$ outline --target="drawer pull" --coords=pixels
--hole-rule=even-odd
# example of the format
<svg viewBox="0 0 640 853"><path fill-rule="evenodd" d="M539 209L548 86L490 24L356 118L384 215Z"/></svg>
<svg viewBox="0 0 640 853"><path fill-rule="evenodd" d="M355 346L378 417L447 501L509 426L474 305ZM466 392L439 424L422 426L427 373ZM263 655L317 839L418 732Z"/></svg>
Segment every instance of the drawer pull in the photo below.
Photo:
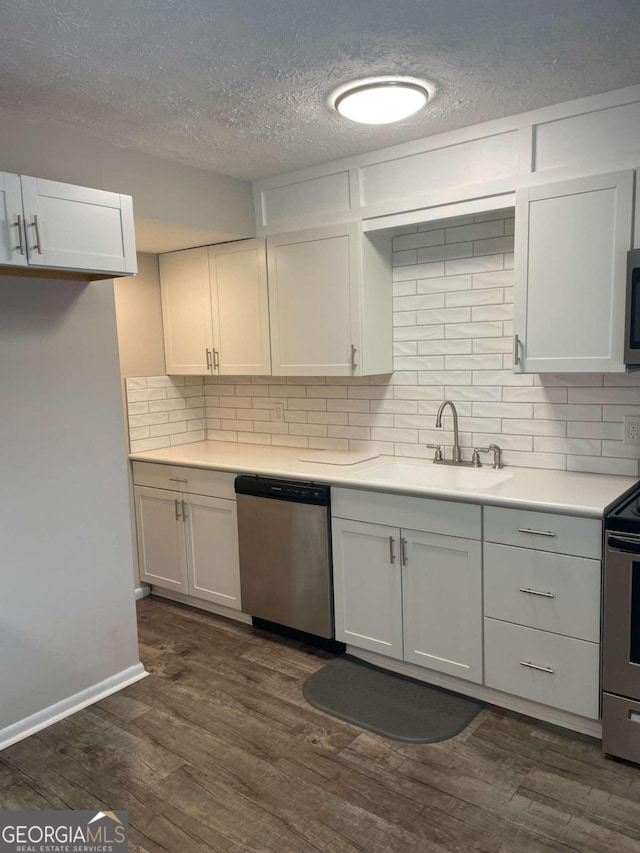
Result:
<svg viewBox="0 0 640 853"><path fill-rule="evenodd" d="M389 556L390 564L393 564L395 561L394 544L394 540L393 536L389 536Z"/></svg>
<svg viewBox="0 0 640 853"><path fill-rule="evenodd" d="M186 483L188 479L184 478L169 478L170 481Z"/></svg>
<svg viewBox="0 0 640 853"><path fill-rule="evenodd" d="M544 531L527 528L518 528L518 532L543 536L550 537L556 537L557 533L550 531Z"/></svg>
<svg viewBox="0 0 640 853"><path fill-rule="evenodd" d="M534 595L542 597L551 598L551 599L555 598L555 594L549 592L539 591L528 588L519 588L519 592Z"/></svg>
<svg viewBox="0 0 640 853"><path fill-rule="evenodd" d="M520 661L521 666L544 672L551 674L555 674L555 671L551 668L537 665L530 662L524 661Z"/></svg>

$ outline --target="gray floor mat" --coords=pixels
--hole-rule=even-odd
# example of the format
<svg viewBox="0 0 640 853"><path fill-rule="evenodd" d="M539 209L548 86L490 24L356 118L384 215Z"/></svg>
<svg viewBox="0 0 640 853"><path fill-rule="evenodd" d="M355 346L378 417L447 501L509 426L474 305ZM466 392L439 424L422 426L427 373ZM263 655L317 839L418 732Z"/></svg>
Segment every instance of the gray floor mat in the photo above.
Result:
<svg viewBox="0 0 640 853"><path fill-rule="evenodd" d="M413 743L431 743L449 739L460 733L484 707L484 703L375 667L349 655L342 655L329 662L326 666L308 678L303 687L303 694L311 705L333 716L394 740Z"/></svg>

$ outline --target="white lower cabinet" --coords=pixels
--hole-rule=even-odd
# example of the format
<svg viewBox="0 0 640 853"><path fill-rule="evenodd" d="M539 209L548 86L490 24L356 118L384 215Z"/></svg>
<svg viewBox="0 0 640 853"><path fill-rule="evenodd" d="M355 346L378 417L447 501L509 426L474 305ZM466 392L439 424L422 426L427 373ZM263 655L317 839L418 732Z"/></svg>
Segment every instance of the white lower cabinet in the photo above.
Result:
<svg viewBox="0 0 640 853"><path fill-rule="evenodd" d="M600 698L599 675L600 650L597 644L488 618L485 621L485 679L487 686L590 719L598 719Z"/></svg>
<svg viewBox="0 0 640 853"><path fill-rule="evenodd" d="M601 521L532 511L487 507L485 511L484 576L484 653L485 683L489 687L589 719L598 719L600 700L600 652L601 564L599 559L601 551L602 528Z"/></svg>
<svg viewBox="0 0 640 853"><path fill-rule="evenodd" d="M402 578L398 555L400 533L398 529L377 524L334 518L332 524L336 638L348 644L398 659L403 658L402 613Z"/></svg>
<svg viewBox="0 0 640 853"><path fill-rule="evenodd" d="M240 588L236 501L186 494L183 506L186 537L186 547L188 574L188 590L191 595L234 609L240 609Z"/></svg>
<svg viewBox="0 0 640 853"><path fill-rule="evenodd" d="M136 516L140 577L144 582L222 605L235 610L241 610L236 505L234 500L192 494L145 486L135 485Z"/></svg>
<svg viewBox="0 0 640 853"><path fill-rule="evenodd" d="M187 562L186 558L184 525L180 523L181 517L180 497L178 492L143 486L135 486L135 495L137 532L140 578L145 582L183 593L187 593Z"/></svg>
<svg viewBox="0 0 640 853"><path fill-rule="evenodd" d="M482 586L481 545L478 541L368 522L334 517L332 521L336 628L336 637L347 644L476 682L482 682ZM362 493L362 507L366 506L366 494Z"/></svg>
<svg viewBox="0 0 640 853"><path fill-rule="evenodd" d="M404 660L478 683L482 683L482 578L481 543L477 541L431 534L410 530L401 530L403 559L402 583L403 593Z"/></svg>

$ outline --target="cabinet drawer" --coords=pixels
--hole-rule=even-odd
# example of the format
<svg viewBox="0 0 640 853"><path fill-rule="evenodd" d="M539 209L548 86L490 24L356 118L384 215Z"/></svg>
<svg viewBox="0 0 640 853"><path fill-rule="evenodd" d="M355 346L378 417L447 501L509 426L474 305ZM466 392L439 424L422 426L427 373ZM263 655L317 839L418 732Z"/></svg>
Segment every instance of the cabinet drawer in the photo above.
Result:
<svg viewBox="0 0 640 853"><path fill-rule="evenodd" d="M484 620L485 632L485 683L489 687L592 719L599 719L599 674L600 646L596 644L487 618Z"/></svg>
<svg viewBox="0 0 640 853"><path fill-rule="evenodd" d="M332 488L331 495L332 515L341 518L398 527L413 530L472 539L481 539L481 508L475 505L392 494L351 489Z"/></svg>
<svg viewBox="0 0 640 853"><path fill-rule="evenodd" d="M225 498L235 500L234 485L235 475L228 472L222 472L205 469L168 465L157 463L133 461L133 479L135 484L184 492L212 497Z"/></svg>
<svg viewBox="0 0 640 853"><path fill-rule="evenodd" d="M601 566L600 561L487 543L484 547L484 616L597 643L600 637L600 584Z"/></svg>
<svg viewBox="0 0 640 853"><path fill-rule="evenodd" d="M557 553L600 559L602 547L602 525L600 520L515 509L490 507L486 507L484 517L484 537L486 541Z"/></svg>

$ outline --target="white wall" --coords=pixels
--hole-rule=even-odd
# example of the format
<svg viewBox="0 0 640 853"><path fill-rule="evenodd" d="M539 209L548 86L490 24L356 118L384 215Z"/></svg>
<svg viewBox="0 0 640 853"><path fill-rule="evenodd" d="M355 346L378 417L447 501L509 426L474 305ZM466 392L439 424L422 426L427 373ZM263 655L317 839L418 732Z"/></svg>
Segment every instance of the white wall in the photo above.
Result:
<svg viewBox="0 0 640 853"><path fill-rule="evenodd" d="M57 280L4 277L0 279L0 528L2 579L0 606L0 744L32 721L40 726L52 707L80 693L86 697L108 678L111 685L141 669L138 660L135 613L132 592L132 556L123 418L122 414L112 281L87 284Z"/></svg>
<svg viewBox="0 0 640 853"><path fill-rule="evenodd" d="M137 257L138 271L135 276L125 277L113 280L114 288L121 377L162 374L165 370L165 364L160 283L158 261L158 255L138 252Z"/></svg>
<svg viewBox="0 0 640 853"><path fill-rule="evenodd" d="M31 122L0 110L0 171L14 172L132 195L135 217L142 219L160 224L170 223L194 229L208 229L219 234L207 241L204 234L199 232L197 244L252 236L256 233L251 184L235 178L183 165L139 152L117 147L75 130L50 123ZM173 249L175 245L154 248L155 251ZM188 231L182 246L189 245Z"/></svg>

